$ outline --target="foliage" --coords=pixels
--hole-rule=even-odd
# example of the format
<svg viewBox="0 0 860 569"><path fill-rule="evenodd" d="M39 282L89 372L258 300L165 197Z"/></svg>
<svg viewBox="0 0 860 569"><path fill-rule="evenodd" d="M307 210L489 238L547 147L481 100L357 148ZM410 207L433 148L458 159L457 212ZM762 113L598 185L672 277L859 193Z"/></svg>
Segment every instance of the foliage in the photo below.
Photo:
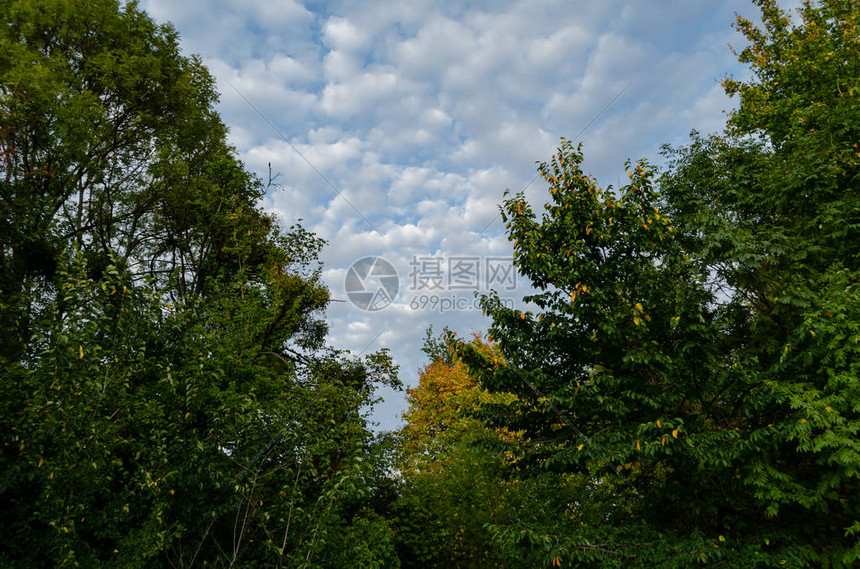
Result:
<svg viewBox="0 0 860 569"><path fill-rule="evenodd" d="M384 351L358 360L324 345L326 326L320 315L330 296L319 280L318 252L323 242L299 226L281 234L276 221L257 205L266 187L246 171L226 142L226 130L214 110L213 79L197 59L181 56L173 29L153 23L133 2L42 0L0 4L0 141L0 359L4 389L0 395L0 565L16 567L80 566L133 567L170 566L323 567L349 557L363 567L397 566L388 522L362 504L379 487L374 444L360 410L373 403L376 384L397 385L396 369Z"/></svg>
<svg viewBox="0 0 860 569"><path fill-rule="evenodd" d="M556 472L579 477L583 497L569 526L544 534L523 522L506 534L575 566L848 567L860 559L860 491L858 347L858 168L860 51L857 2L840 0L803 5L798 26L770 0L759 0L764 27L739 17L738 26L751 44L738 55L755 71L749 82L726 79L726 90L741 100L724 136L694 137L689 147L667 151L671 169L658 180L647 162L628 166L628 185L604 189L581 171L582 152L563 139L559 152L538 170L549 186L549 202L540 218L520 194L502 204L519 271L539 290L527 299L538 309L534 313L509 310L491 296L483 301L494 322L490 331L508 365L502 367L467 343L458 352L480 384L492 392L516 394L515 408L485 406L489 425L524 433L507 447L526 473Z"/></svg>
<svg viewBox="0 0 860 569"><path fill-rule="evenodd" d="M492 542L483 526L494 517L498 505L490 502L503 494L504 482L491 474L502 466L497 457L477 446L482 442L495 437L476 420L465 416L464 409L473 409L484 394L459 363L452 359L450 350L443 342L427 341L427 349L432 361L420 373L418 386L407 391L408 410L404 414L405 425L400 432L401 461L398 468L403 479L397 508L403 513L397 524L400 555L405 567L478 567L486 565L504 566L504 561L491 549Z"/></svg>
<svg viewBox="0 0 860 569"><path fill-rule="evenodd" d="M516 521L525 519L538 526L554 525L566 509L565 500L571 500L569 479L556 476L522 479L510 457L498 452L506 443L518 440L519 434L502 429L489 429L481 415L481 408L491 404L509 408L516 402L512 395L502 393L490 394L471 376L453 351L453 336L447 331L442 341L431 340L427 345L431 361L422 371L417 387L408 391L409 408L404 415L406 423L400 432L400 464L401 487L397 508L400 513L395 524L403 567L540 567L543 555L514 545L502 533ZM476 337L469 344L498 365L505 365L496 348Z"/></svg>

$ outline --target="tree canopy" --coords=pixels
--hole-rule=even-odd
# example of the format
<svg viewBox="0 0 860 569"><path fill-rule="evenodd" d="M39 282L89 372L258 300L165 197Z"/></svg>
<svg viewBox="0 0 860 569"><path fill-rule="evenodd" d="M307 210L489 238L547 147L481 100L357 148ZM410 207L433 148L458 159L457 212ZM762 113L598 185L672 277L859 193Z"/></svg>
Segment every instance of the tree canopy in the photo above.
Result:
<svg viewBox="0 0 860 569"><path fill-rule="evenodd" d="M484 338L428 337L427 356L400 432L375 437L364 418L379 385L401 386L387 351L351 355L327 343L324 311L329 301L317 256L325 243L299 225L284 229L260 204L272 184L248 172L227 141L227 130L217 113L214 80L198 58L182 55L174 28L154 23L133 1L12 0L0 4L0 348L0 565L7 567L634 567L852 567L860 561L860 23L858 0L805 1L795 18L771 0L755 0L762 24L739 16L736 25L747 44L736 54L753 72L748 79L726 78L722 85L738 104L722 134L692 136L686 147L664 147L664 171L644 161L626 164L627 183L604 187L585 172L583 148L563 138L556 154L537 169L548 190L542 212L517 193L500 205L518 270L535 287L525 310L509 308L492 293L481 300L493 323Z"/></svg>
<svg viewBox="0 0 860 569"><path fill-rule="evenodd" d="M258 205L267 185L246 171L226 141L226 130L213 106L216 101L213 79L197 58L182 56L174 29L155 23L134 4L111 1L30 0L4 2L0 11L0 213L0 361L3 370L0 417L3 446L0 463L0 565L16 567L65 566L147 567L156 566L375 566L395 559L389 526L364 501L378 486L379 470L367 459L376 447L362 414L378 384L397 385L396 370L385 352L353 358L325 344L326 325L321 316L330 296L320 282L317 255L323 242L297 225L286 232Z"/></svg>
<svg viewBox="0 0 860 569"><path fill-rule="evenodd" d="M488 425L481 412L489 404L511 409L517 401L511 393L490 393L482 387L454 352L456 340L447 330L440 340L430 337L425 350L432 360L421 372L418 386L408 391L409 410L404 414L405 426L400 430L399 496L394 508L396 543L403 567L496 567L525 568L542 566L553 556L525 545L511 529L526 519L532 529L557 528L567 520L558 517L569 503L580 498L580 478L549 473L523 476L511 453L503 452L507 444L521 442L520 433ZM495 346L476 336L468 344L499 366L506 365Z"/></svg>
<svg viewBox="0 0 860 569"><path fill-rule="evenodd" d="M536 312L509 310L490 296L483 302L493 321L491 332L509 366L498 367L466 343L459 349L470 370L488 390L517 394L518 408L489 407L490 424L524 432L524 440L508 449L535 472L580 473L590 480L603 507L579 527L547 536L576 566L795 566L849 567L860 558L860 488L858 484L858 331L858 141L860 133L860 11L854 1L832 0L804 4L796 24L773 1L760 0L762 27L740 16L736 25L750 43L738 55L754 72L748 81L727 78L723 86L740 101L724 133L707 137L695 134L689 147L665 149L670 168L659 177L647 163L628 164L626 186L602 188L582 170L583 153L564 139L556 155L538 168L549 189L549 201L539 216L520 193L502 204L519 271L538 289L529 299Z"/></svg>

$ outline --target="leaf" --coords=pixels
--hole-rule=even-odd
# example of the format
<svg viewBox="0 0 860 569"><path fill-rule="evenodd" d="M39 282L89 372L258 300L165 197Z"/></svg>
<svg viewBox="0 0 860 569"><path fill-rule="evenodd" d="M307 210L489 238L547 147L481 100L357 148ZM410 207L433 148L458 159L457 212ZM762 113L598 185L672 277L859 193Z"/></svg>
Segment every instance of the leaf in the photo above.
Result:
<svg viewBox="0 0 860 569"><path fill-rule="evenodd" d="M673 430L672 433L673 438L678 438L679 431L677 428Z"/></svg>

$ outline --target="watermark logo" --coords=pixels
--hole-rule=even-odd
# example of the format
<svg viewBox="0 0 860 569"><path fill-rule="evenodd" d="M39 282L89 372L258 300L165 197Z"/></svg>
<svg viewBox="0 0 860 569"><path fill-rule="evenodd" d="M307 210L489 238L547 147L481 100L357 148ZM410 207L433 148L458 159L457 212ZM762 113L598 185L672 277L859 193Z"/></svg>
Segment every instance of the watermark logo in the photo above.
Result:
<svg viewBox="0 0 860 569"><path fill-rule="evenodd" d="M408 306L414 310L425 310L438 312L483 310L483 305L479 293L483 291L514 291L517 285L517 275L512 257L451 256L412 256L409 274L410 282L406 289L412 294L411 299L407 299ZM513 307L513 299L496 298L506 306Z"/></svg>
<svg viewBox="0 0 860 569"><path fill-rule="evenodd" d="M437 312L441 314L446 312L455 311L484 311L483 300L477 296L472 298L454 295L419 294L412 297L408 304L411 309ZM509 309L513 309L515 304L513 298L504 298L496 297L496 301L501 305Z"/></svg>
<svg viewBox="0 0 860 569"><path fill-rule="evenodd" d="M397 296L400 284L398 275L394 266L383 258L371 256L362 258L351 265L347 272L344 283L345 292L351 303L359 309L371 312L379 311L389 306Z"/></svg>
<svg viewBox="0 0 860 569"><path fill-rule="evenodd" d="M516 290L516 273L512 257L498 257L456 256L447 258L436 256L414 256L410 264L410 274L411 282L409 290L415 292L450 291L474 291L497 288L509 291Z"/></svg>
<svg viewBox="0 0 860 569"><path fill-rule="evenodd" d="M412 309L437 312L484 310L480 292L502 292L516 290L518 277L512 257L446 256L412 256L407 273L408 278L401 283L396 268L386 259L373 256L365 257L353 263L346 273L344 288L349 301L356 307L364 311L373 312L382 310L393 303L402 287L404 292L402 303ZM514 307L514 299L496 296L497 301L510 308Z"/></svg>

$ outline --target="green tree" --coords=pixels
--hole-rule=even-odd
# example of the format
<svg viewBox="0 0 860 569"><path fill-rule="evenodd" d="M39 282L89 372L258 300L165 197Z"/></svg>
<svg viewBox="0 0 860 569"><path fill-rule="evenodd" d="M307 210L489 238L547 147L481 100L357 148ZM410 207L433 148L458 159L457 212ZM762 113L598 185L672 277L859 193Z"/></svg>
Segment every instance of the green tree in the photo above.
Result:
<svg viewBox="0 0 860 569"><path fill-rule="evenodd" d="M628 168L629 184L604 190L581 170L582 154L565 140L554 158L538 168L551 196L540 218L519 194L502 205L518 268L539 290L530 299L537 313L509 310L489 296L484 305L493 318L492 332L509 366L496 368L480 352L464 344L459 351L472 372L489 391L513 392L521 403L517 411L488 408L491 424L525 432L524 441L509 448L532 470L581 474L586 500L577 505L573 524L535 544L579 566L630 566L849 567L860 558L860 495L858 333L858 141L860 137L860 11L855 0L832 0L803 4L797 26L770 0L760 0L763 28L739 17L737 26L751 44L738 55L755 73L748 82L726 79L727 92L739 95L740 105L723 136L695 137L689 147L667 151L671 169L658 180L645 162ZM523 523L516 531L525 537L535 529Z"/></svg>
<svg viewBox="0 0 860 569"><path fill-rule="evenodd" d="M401 561L404 567L539 567L545 555L523 547L504 534L516 520L528 519L534 527L556 526L559 516L564 517L567 502L575 500L573 478L554 475L520 478L518 465L507 454L498 452L506 443L520 440L519 433L488 427L481 415L482 407L492 404L509 410L515 403L514 395L501 393L490 394L470 375L453 350L453 337L448 333L443 341L430 340L424 350L432 360L421 372L418 386L408 392L409 407L404 416L406 424L399 433L401 457L397 468L401 483L395 524ZM497 366L506 365L496 348L477 337L469 343Z"/></svg>
<svg viewBox="0 0 860 569"><path fill-rule="evenodd" d="M481 399L488 396L465 371L463 364L452 359L450 351L444 342L438 344L431 362L420 373L418 386L408 391L409 408L404 414L405 425L400 432L402 458L399 465L402 482L398 506L403 515L397 524L401 557L405 567L462 567L507 566L483 525L498 517L510 485L497 474L504 464L502 459L482 446L498 438L477 419L466 415L467 411L474 410Z"/></svg>
<svg viewBox="0 0 860 569"><path fill-rule="evenodd" d="M258 213L254 205L264 189L240 166L225 141L226 130L212 106L217 101L213 79L197 58L182 57L174 29L154 24L133 2L120 7L115 0L99 0L85 4L74 0L6 1L0 9L5 24L0 37L0 167L2 171L0 211L5 222L0 229L0 290L4 298L2 317L4 355L13 360L29 337L29 323L39 307L26 301L35 295L55 295L52 284L62 252L74 245L87 259L88 272L95 277L114 259L120 269L128 268L138 281L145 276L175 281L171 293L176 301L202 293L209 277L237 270L240 262L258 264L272 244L273 219ZM237 240L237 231L252 232Z"/></svg>
<svg viewBox="0 0 860 569"><path fill-rule="evenodd" d="M362 415L379 383L397 385L396 370L384 351L358 359L324 345L326 326L321 316L330 296L320 282L317 255L323 242L298 226L283 234L257 203L267 188L238 162L214 106L213 79L197 59L181 56L175 31L155 23L132 2L42 0L4 2L0 7L0 203L0 362L4 389L0 393L0 565L32 567L64 566L330 566L351 555L361 567L397 566L387 521L363 505L378 479L373 442Z"/></svg>

